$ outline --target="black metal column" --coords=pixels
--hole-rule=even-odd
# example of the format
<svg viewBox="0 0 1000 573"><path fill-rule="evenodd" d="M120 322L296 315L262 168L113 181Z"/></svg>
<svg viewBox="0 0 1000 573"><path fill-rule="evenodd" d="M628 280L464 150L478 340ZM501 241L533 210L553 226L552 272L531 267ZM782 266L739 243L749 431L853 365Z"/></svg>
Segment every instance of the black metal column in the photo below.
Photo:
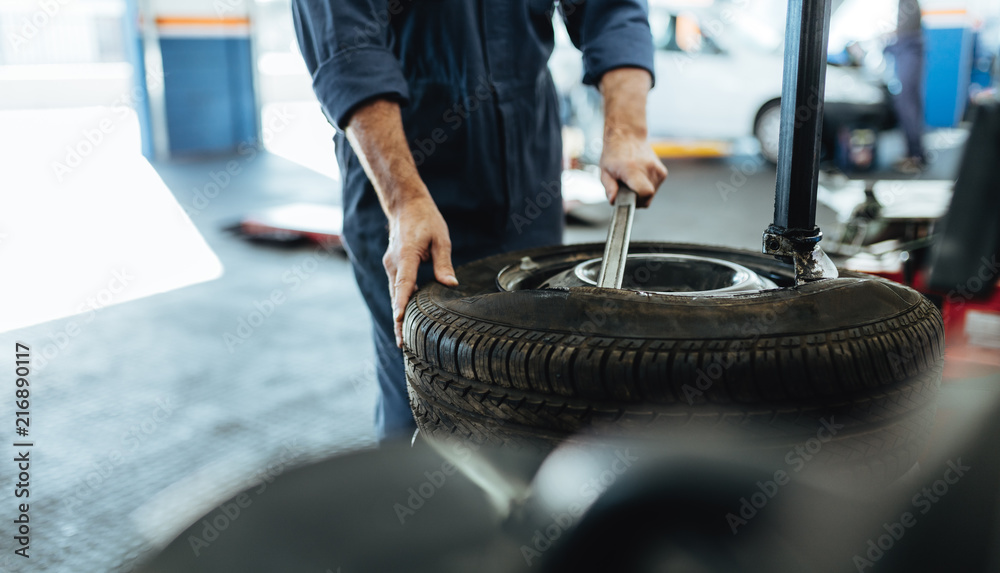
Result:
<svg viewBox="0 0 1000 573"><path fill-rule="evenodd" d="M832 0L789 0L786 28L780 135L774 221L764 234L763 252L795 263L798 282L836 277L836 269L817 245L823 236L815 223L816 202L827 56L828 33Z"/></svg>

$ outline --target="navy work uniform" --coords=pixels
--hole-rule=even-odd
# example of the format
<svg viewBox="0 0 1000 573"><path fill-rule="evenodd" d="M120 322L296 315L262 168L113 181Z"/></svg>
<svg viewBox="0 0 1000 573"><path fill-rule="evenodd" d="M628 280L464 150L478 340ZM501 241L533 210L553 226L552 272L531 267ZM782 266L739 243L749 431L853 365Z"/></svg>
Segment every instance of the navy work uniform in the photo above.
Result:
<svg viewBox="0 0 1000 573"><path fill-rule="evenodd" d="M400 102L404 129L419 172L450 229L455 266L500 252L561 243L563 218L560 190L561 134L557 96L546 63L554 47L553 0L294 0L293 10L298 40L324 113L337 129L335 141L343 182L344 238L358 284L373 317L380 396L375 417L379 438L413 432L414 423L408 404L402 354L395 345L387 276L381 262L388 243L387 221L373 187L343 132L353 110L377 97ZM561 2L560 10L572 39L583 51L586 84L597 84L605 72L621 66L653 70L652 44L645 0L579 0ZM419 272L418 285L433 278L429 263Z"/></svg>

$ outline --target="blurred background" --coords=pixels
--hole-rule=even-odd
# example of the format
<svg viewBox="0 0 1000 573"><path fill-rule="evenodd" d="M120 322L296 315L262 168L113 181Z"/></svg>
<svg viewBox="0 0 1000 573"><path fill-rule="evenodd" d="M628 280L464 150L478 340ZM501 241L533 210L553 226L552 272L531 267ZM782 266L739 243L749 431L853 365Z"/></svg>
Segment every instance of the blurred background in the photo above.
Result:
<svg viewBox="0 0 1000 573"><path fill-rule="evenodd" d="M26 343L33 351L31 406L33 539L37 552L28 565L3 552L1 571L125 571L208 507L257 479L276 477L289 468L373 445L374 372L368 315L340 244L340 186L332 136L296 44L288 0L0 0L0 316L0 349ZM924 110L926 168L916 173L896 169L907 148L892 101L901 89L885 50L895 28L896 0L833 0L818 220L840 264L912 283L919 254L948 206L976 104L996 98L1000 62L1000 4L993 0L926 0L921 2L925 45ZM633 239L715 244L757 250L773 209L786 3L779 0L649 1L658 81L649 98L649 139L671 172L653 207L637 215ZM556 15L557 45L550 64L561 101L564 127L566 242L603 242L610 212L595 173L601 145L600 95L582 84L581 60ZM1000 301L985 301L975 317L957 324L945 382L988 383L1000 370ZM14 505L11 488L3 488L2 506Z"/></svg>

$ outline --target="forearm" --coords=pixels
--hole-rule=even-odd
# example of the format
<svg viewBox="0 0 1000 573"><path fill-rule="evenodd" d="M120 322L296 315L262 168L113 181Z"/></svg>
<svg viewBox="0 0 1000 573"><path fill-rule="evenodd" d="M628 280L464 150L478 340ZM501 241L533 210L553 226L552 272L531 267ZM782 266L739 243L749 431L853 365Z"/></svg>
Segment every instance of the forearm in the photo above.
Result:
<svg viewBox="0 0 1000 573"><path fill-rule="evenodd" d="M625 137L645 140L647 136L646 107L647 95L652 85L652 79L648 71L638 68L618 68L607 72L601 77L600 88L604 101L604 114L605 118L604 137L606 143L611 139Z"/></svg>
<svg viewBox="0 0 1000 573"><path fill-rule="evenodd" d="M430 199L429 191L421 179L407 143L398 103L387 100L377 99L362 106L351 115L346 127L346 135L375 189L383 210L392 225L395 221L404 205L416 199Z"/></svg>

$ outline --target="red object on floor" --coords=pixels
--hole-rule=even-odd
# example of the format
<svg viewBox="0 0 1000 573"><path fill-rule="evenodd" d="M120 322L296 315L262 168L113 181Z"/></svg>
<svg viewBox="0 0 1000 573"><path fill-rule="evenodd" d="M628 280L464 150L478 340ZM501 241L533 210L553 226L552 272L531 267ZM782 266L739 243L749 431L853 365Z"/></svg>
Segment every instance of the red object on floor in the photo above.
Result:
<svg viewBox="0 0 1000 573"><path fill-rule="evenodd" d="M267 209L244 217L239 224L239 229L246 237L279 240L305 238L328 248L342 247L343 212L340 207L318 204L296 203Z"/></svg>
<svg viewBox="0 0 1000 573"><path fill-rule="evenodd" d="M977 277L970 278L965 285L957 285L954 290L947 292L935 292L926 287L926 270L918 271L909 283L905 282L903 270L890 270L870 273L911 287L935 300L939 300L945 331L945 379L977 377L993 373L1000 368L1000 292L995 281L986 284Z"/></svg>
<svg viewBox="0 0 1000 573"><path fill-rule="evenodd" d="M1000 368L1000 290L992 288L989 294L983 298L968 297L958 290L945 294L942 312L945 324L946 340L946 357L953 360L976 363Z"/></svg>

